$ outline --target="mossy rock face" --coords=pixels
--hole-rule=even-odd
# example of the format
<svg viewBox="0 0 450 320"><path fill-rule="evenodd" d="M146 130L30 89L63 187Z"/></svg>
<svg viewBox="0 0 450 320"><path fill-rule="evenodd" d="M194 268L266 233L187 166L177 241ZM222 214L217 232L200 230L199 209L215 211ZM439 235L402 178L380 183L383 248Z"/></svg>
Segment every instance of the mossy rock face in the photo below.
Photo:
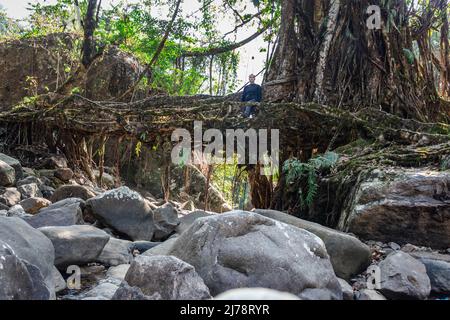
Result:
<svg viewBox="0 0 450 320"><path fill-rule="evenodd" d="M392 167L373 170L361 175L351 192L347 197L347 202L342 209L338 224L340 230L353 233L364 239L386 242L392 241L402 244L409 243L437 248L450 248L450 172L444 172L435 170L417 169L409 169Z"/></svg>

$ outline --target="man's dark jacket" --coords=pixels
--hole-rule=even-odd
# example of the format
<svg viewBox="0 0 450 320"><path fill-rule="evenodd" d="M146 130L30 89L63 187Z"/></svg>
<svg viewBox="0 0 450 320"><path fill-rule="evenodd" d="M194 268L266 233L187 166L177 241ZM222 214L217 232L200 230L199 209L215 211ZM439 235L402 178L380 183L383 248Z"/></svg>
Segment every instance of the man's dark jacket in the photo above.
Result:
<svg viewBox="0 0 450 320"><path fill-rule="evenodd" d="M262 96L262 89L260 85L254 84L248 84L244 89L241 100L243 102L252 101L261 102Z"/></svg>

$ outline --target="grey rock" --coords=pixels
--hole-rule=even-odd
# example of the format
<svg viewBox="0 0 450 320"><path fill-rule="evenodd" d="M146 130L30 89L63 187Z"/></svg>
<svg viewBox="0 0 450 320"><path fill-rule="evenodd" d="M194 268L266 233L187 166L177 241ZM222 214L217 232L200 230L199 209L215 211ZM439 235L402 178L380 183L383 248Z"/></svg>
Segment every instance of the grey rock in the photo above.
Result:
<svg viewBox="0 0 450 320"><path fill-rule="evenodd" d="M162 206L154 210L153 211L153 218L155 226L154 234L153 239L157 241L162 240L166 238L174 232L179 223L178 215L177 211L171 203L167 203Z"/></svg>
<svg viewBox="0 0 450 320"><path fill-rule="evenodd" d="M15 171L13 167L12 167L6 163L0 160L0 186L6 187L14 185L16 180Z"/></svg>
<svg viewBox="0 0 450 320"><path fill-rule="evenodd" d="M84 224L82 208L84 207L84 201L80 199L74 198L69 198L53 204L45 208L40 210L36 215L30 217L24 218L32 227L39 228L49 226L63 226L80 225Z"/></svg>
<svg viewBox="0 0 450 320"><path fill-rule="evenodd" d="M70 198L79 198L85 201L95 196L96 194L93 190L88 187L79 185L64 185L60 187L53 193L53 194L50 199L53 202L58 202L65 199Z"/></svg>
<svg viewBox="0 0 450 320"><path fill-rule="evenodd" d="M5 216L6 218L8 211L6 210L0 210L0 216Z"/></svg>
<svg viewBox="0 0 450 320"><path fill-rule="evenodd" d="M199 219L176 240L169 253L194 266L196 270L203 279L213 295L232 289L240 287L263 287L291 293L300 296L305 289L321 289L328 294L331 299L342 299L342 292L334 272L327 252L323 242L320 238L305 230L267 218L254 212L234 211L215 216Z"/></svg>
<svg viewBox="0 0 450 320"><path fill-rule="evenodd" d="M211 298L209 291L202 279L195 271L194 267L174 257L168 256L138 256L131 265L126 275L125 280L131 287L139 287L146 296L151 296L157 293L165 300L202 300Z"/></svg>
<svg viewBox="0 0 450 320"><path fill-rule="evenodd" d="M2 161L4 162L13 168L14 168L16 177L16 181L22 179L23 175L23 169L19 161L19 160L16 159L6 155L2 153L0 153L0 161Z"/></svg>
<svg viewBox="0 0 450 320"><path fill-rule="evenodd" d="M154 247L144 252L143 255L147 256L158 255L170 255L170 253L174 246L177 240L176 236L175 238L170 238L157 246Z"/></svg>
<svg viewBox="0 0 450 320"><path fill-rule="evenodd" d="M15 217L24 218L32 215L27 214L21 205L15 205L8 210L7 216L10 217Z"/></svg>
<svg viewBox="0 0 450 320"><path fill-rule="evenodd" d="M6 243L0 240L0 258L1 256L0 265L0 300L29 300L33 299L33 282L25 264Z"/></svg>
<svg viewBox="0 0 450 320"><path fill-rule="evenodd" d="M128 264L132 262L133 257L131 253L131 249L132 243L131 241L122 240L113 238L110 238L108 242L103 249L101 253L97 259L97 262L107 266L116 266L124 264Z"/></svg>
<svg viewBox="0 0 450 320"><path fill-rule="evenodd" d="M34 197L42 197L42 194L37 184L33 183L29 183L31 184L25 184L18 187L17 190L20 192L22 199L26 199Z"/></svg>
<svg viewBox="0 0 450 320"><path fill-rule="evenodd" d="M389 299L425 299L429 296L431 289L430 280L427 274L426 269L423 263L415 259L408 254L401 251L399 251L389 255L388 257L379 264L381 275L381 287L380 292Z"/></svg>
<svg viewBox="0 0 450 320"><path fill-rule="evenodd" d="M43 159L39 165L40 168L45 169L51 169L66 168L68 165L66 157L63 155L52 154Z"/></svg>
<svg viewBox="0 0 450 320"><path fill-rule="evenodd" d="M9 207L11 207L19 203L21 199L21 195L19 191L15 188L1 188L0 191L0 203L1 203Z"/></svg>
<svg viewBox="0 0 450 320"><path fill-rule="evenodd" d="M435 293L442 294L450 294L450 255L446 255L442 254L426 252L414 252L410 254L415 258L422 262L426 266L426 271L430 279L431 285L431 291Z"/></svg>
<svg viewBox="0 0 450 320"><path fill-rule="evenodd" d="M258 300L300 300L298 297L290 293L285 292L281 292L276 290L264 288L240 288L238 289L232 289L220 294L213 299L218 300L230 300L235 301Z"/></svg>
<svg viewBox="0 0 450 320"><path fill-rule="evenodd" d="M367 289L363 289L361 290L356 292L355 295L355 300L366 300L364 301L371 300L387 300L384 296L377 291L375 290Z"/></svg>
<svg viewBox="0 0 450 320"><path fill-rule="evenodd" d="M352 287L348 282L343 279L338 278L339 283L341 287L343 294L343 300L353 300L354 298L354 291Z"/></svg>
<svg viewBox="0 0 450 320"><path fill-rule="evenodd" d="M75 225L71 226L47 227L38 228L38 230L45 234L53 243L55 250L55 265L59 268L71 265L81 265L96 261L96 260L101 253L104 247L109 240L110 236L101 230L91 226L85 225Z"/></svg>
<svg viewBox="0 0 450 320"><path fill-rule="evenodd" d="M122 187L117 189L111 190L93 198L89 199L86 203L88 211L101 222L105 225L112 228L118 232L127 236L134 240L146 240L151 241L153 237L155 228L153 217L153 213L147 201L138 193L133 191L126 187Z"/></svg>
<svg viewBox="0 0 450 320"><path fill-rule="evenodd" d="M40 190L44 198L49 199L51 199L54 193L55 193L55 189L53 187L45 185L44 185L40 187Z"/></svg>
<svg viewBox="0 0 450 320"><path fill-rule="evenodd" d="M118 265L114 267L110 267L107 272L107 274L106 274L108 278L115 278L120 280L124 280L127 273L130 267L130 264L121 264L123 265Z"/></svg>
<svg viewBox="0 0 450 320"><path fill-rule="evenodd" d="M55 174L54 172L55 177L59 179L64 182L68 182L72 178L74 174L72 170L69 168L58 168L60 169L56 169Z"/></svg>
<svg viewBox="0 0 450 320"><path fill-rule="evenodd" d="M112 300L134 300L132 301L141 300L162 300L162 297L158 294L160 293L155 293L149 296L145 295L140 288L136 287L132 287L128 285L125 281L123 281L117 290L112 298Z"/></svg>
<svg viewBox="0 0 450 320"><path fill-rule="evenodd" d="M66 289L67 288L67 284L63 277L56 267L54 267L53 270L53 277L55 285L55 292L58 293Z"/></svg>
<svg viewBox="0 0 450 320"><path fill-rule="evenodd" d="M4 242L13 250L14 254L24 262L30 275L36 278L34 287L39 287L41 291L48 292L49 298L53 299L55 295L53 278L54 252L54 248L50 240L43 234L30 226L20 218L12 217L0 217L0 240ZM38 274L42 274L42 280L45 284L46 290L43 290L42 286L36 286L40 282Z"/></svg>
<svg viewBox="0 0 450 320"><path fill-rule="evenodd" d="M300 219L282 212L271 210L260 210L258 209L254 211L264 216L308 231L321 238L325 245L335 272L338 277L348 280L354 275L359 274L367 268L371 260L371 255L370 248L355 237L348 234L331 229L312 222Z"/></svg>
<svg viewBox="0 0 450 320"><path fill-rule="evenodd" d="M137 251L141 254L153 248L162 244L162 242L141 241L140 241L133 241L131 245L131 252Z"/></svg>
<svg viewBox="0 0 450 320"><path fill-rule="evenodd" d="M448 201L448 187L450 183L450 171L438 171L396 168L384 168L380 170L376 169L361 175L361 181L354 187L353 192L348 196L352 200L341 216L338 225L339 230L353 233L362 239L386 242L393 241L401 245L408 243L439 249L447 249L450 245L450 201Z"/></svg>
<svg viewBox="0 0 450 320"><path fill-rule="evenodd" d="M190 213L181 217L180 219L180 223L177 227L176 229L176 233L181 234L187 230L197 219L201 218L208 217L215 214L213 214L202 210L198 210Z"/></svg>
<svg viewBox="0 0 450 320"><path fill-rule="evenodd" d="M394 242L389 242L388 245L391 249L397 251L401 249L401 246Z"/></svg>
<svg viewBox="0 0 450 320"><path fill-rule="evenodd" d="M95 300L111 300L115 293L119 287L120 283L120 281L116 281L112 279L106 279L101 281L100 282L100 283L96 286L84 294L84 299L82 300L91 300L95 297Z"/></svg>
<svg viewBox="0 0 450 320"><path fill-rule="evenodd" d="M36 184L40 187L41 187L42 183L42 181L38 178L35 176L29 176L23 179L18 181L16 184L18 187L23 185L35 183Z"/></svg>

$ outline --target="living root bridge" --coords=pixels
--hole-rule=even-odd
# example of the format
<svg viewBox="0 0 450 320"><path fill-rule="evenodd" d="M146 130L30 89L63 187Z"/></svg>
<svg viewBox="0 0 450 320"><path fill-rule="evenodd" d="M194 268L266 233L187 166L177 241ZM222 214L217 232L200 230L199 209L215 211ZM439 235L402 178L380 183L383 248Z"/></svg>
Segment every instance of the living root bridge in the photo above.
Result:
<svg viewBox="0 0 450 320"><path fill-rule="evenodd" d="M92 137L123 137L139 139L142 143L153 144L169 139L174 129L183 128L193 132L194 121L202 121L204 130L214 128L223 131L227 129L280 129L280 145L289 149L316 148L330 148L330 142L340 145L363 135L367 138L377 138L382 134L385 139L406 143L415 142L426 138L431 144L448 141L449 125L434 123L424 123L413 120L406 120L390 114L370 108L361 110L356 113L313 103L306 104L286 103L260 103L259 114L254 119L246 119L241 116L241 109L244 103L232 101L225 97L198 96L180 97L155 97L130 103L92 101L78 95L73 95L59 100L41 99L33 104L17 107L11 110L0 112L0 123L8 124L39 124L48 128L58 129L81 136Z"/></svg>

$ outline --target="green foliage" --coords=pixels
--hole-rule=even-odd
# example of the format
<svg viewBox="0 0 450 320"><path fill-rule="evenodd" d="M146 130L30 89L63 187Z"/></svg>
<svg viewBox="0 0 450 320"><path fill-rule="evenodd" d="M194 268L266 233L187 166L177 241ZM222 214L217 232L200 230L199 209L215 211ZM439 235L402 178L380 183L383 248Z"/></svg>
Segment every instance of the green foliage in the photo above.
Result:
<svg viewBox="0 0 450 320"><path fill-rule="evenodd" d="M200 9L185 13L183 5L163 49L151 71L151 77L138 85L156 91L164 91L171 95L190 95L204 93L223 95L233 92L237 89L237 68L239 64L239 55L236 50L214 55L206 55L199 57L181 58L183 51L203 51L216 47L228 45L237 41L236 34L244 20L246 27L254 28L271 26L279 22L280 12L280 1L261 0L257 1L243 0L199 0ZM137 1L115 0L108 4L103 3L99 14L95 37L98 48L113 45L138 57L142 64L150 63L168 27L176 0L145 0ZM0 8L0 39L7 36L20 37L37 37L55 33L68 33L79 35L72 48L79 60L83 32L81 24L87 9L88 0L78 0L78 7L73 0L59 0L49 3L43 0L39 0L29 3L28 8L30 15L22 29L16 30L11 21ZM236 22L236 26L231 25L229 30L220 30L221 21L230 18ZM275 41L276 29L269 29L263 38L267 41ZM261 11L256 19L255 15L257 11ZM66 74L71 69L65 67Z"/></svg>
<svg viewBox="0 0 450 320"><path fill-rule="evenodd" d="M406 48L405 49L404 47L403 52L409 64L413 64L415 60L415 56L413 52L410 50Z"/></svg>
<svg viewBox="0 0 450 320"><path fill-rule="evenodd" d="M247 172L238 165L238 158L234 156L232 163L226 163L214 166L212 175L211 176L211 183L223 194L225 199L233 208L237 207L241 203L249 200L249 192Z"/></svg>
<svg viewBox="0 0 450 320"><path fill-rule="evenodd" d="M9 39L7 38L13 37L19 33L21 29L18 23L12 19L11 19L7 16L6 12L2 7L0 4L0 40L5 39Z"/></svg>
<svg viewBox="0 0 450 320"><path fill-rule="evenodd" d="M338 154L332 152L328 152L323 155L310 159L306 164L296 159L291 159L285 162L283 166L283 172L286 174L287 184L297 187L299 196L300 204L302 208L309 207L312 205L318 191L318 177L319 173L329 170L336 164L339 158Z"/></svg>

